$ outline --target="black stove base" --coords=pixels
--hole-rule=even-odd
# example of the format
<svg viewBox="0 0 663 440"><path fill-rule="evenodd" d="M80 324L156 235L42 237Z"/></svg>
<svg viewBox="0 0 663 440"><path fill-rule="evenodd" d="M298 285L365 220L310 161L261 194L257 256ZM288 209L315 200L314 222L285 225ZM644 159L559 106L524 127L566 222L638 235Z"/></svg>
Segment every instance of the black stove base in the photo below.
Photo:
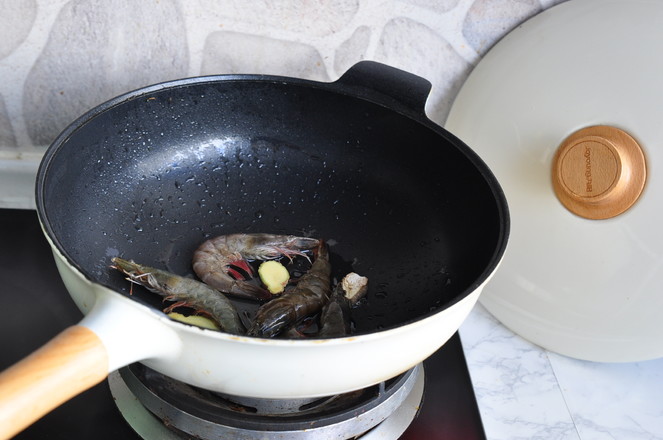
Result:
<svg viewBox="0 0 663 440"><path fill-rule="evenodd" d="M0 354L0 369L4 369L29 354L65 328L80 321L82 315L70 298L57 272L50 249L42 234L35 211L0 209L0 299L4 313L0 323L0 330L3 337ZM405 440L425 439L432 440L484 440L485 436L459 337L456 333L439 351L424 362L425 378L424 400L420 413L401 438ZM115 405L107 382L103 382L59 407L14 438L21 440L60 440L92 439L99 440L136 439L140 438L125 421Z"/></svg>

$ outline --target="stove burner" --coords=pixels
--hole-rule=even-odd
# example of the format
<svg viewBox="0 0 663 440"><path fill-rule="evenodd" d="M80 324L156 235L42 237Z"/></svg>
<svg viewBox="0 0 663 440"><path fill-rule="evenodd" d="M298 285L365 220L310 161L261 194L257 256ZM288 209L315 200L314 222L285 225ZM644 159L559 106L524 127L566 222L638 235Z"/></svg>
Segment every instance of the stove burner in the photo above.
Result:
<svg viewBox="0 0 663 440"><path fill-rule="evenodd" d="M138 434L147 439L153 438L179 440L193 437L203 439L230 438L246 440L263 439L336 439L363 438L397 439L417 415L422 399L424 378L423 366L419 365L395 378L368 388L344 394L317 399L259 399L225 395L200 389L164 376L140 364L134 364L110 375L109 384L117 405L125 418Z"/></svg>

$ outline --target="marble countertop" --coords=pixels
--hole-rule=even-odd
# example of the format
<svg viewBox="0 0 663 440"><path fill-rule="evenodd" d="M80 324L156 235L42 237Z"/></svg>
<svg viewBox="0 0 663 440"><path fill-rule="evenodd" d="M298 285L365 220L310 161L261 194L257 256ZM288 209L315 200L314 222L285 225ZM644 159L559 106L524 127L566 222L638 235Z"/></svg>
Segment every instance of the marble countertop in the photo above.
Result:
<svg viewBox="0 0 663 440"><path fill-rule="evenodd" d="M598 363L574 359L548 351L527 341L506 328L478 304L460 329L460 334L486 434L489 440L539 439L592 440L642 440L663 439L663 359L632 363Z"/></svg>

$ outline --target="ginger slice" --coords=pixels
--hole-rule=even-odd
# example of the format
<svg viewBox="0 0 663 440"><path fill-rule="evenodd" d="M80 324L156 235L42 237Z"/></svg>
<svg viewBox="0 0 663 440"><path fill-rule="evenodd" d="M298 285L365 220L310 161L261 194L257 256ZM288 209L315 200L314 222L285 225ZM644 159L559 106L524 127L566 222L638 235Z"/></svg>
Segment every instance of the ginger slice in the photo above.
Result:
<svg viewBox="0 0 663 440"><path fill-rule="evenodd" d="M263 262L259 267L258 273L262 282L272 294L279 294L283 291L289 280L290 276L287 269L278 261L271 260Z"/></svg>

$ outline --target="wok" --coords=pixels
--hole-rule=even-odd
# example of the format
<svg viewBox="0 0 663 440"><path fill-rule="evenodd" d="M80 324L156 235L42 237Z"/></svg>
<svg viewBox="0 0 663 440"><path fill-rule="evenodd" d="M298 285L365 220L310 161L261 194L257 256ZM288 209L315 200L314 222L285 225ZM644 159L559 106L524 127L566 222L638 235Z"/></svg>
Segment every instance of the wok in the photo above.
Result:
<svg viewBox="0 0 663 440"><path fill-rule="evenodd" d="M96 107L69 126L47 150L39 170L36 189L38 214L66 287L85 316L80 324L68 329L36 353L4 372L0 380L0 424L11 434L74 395L103 380L109 372L138 360L165 375L209 390L260 398L295 398L323 396L362 388L398 375L430 356L459 328L503 256L509 231L507 203L495 177L472 150L426 117L423 109L431 84L417 76L373 62L361 62L332 84L272 76L234 75L185 79L139 89ZM191 257L196 247L210 236L247 232L264 232L314 236L328 241L336 279L351 270L368 277L370 287L364 304L353 311L354 334L343 338L295 340L254 338L207 330L172 321L160 310L165 306L156 295L131 287L120 273L109 268L111 257L120 256L186 276L192 275Z"/></svg>

